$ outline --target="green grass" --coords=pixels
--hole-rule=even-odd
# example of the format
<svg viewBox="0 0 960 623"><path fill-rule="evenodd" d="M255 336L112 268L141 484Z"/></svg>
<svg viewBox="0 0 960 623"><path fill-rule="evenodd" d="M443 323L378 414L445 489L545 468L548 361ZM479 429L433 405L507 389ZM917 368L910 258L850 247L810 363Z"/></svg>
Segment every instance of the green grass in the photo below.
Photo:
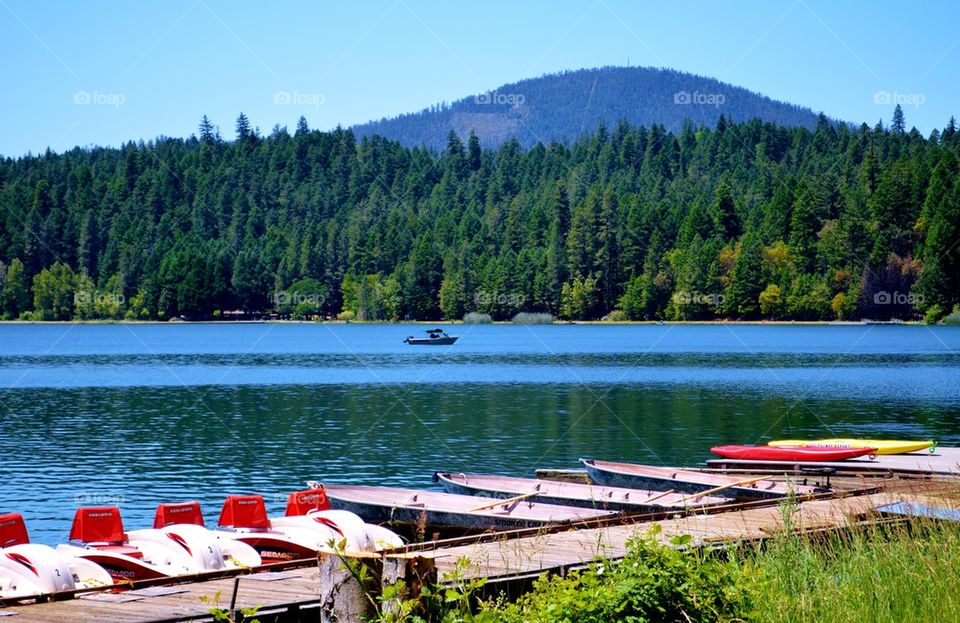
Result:
<svg viewBox="0 0 960 623"><path fill-rule="evenodd" d="M463 559L442 587L424 587L418 595L408 595L402 581L374 600L379 614L373 620L385 623L540 623L673 622L704 623L741 621L800 623L898 623L902 621L960 621L960 524L919 520L914 522L854 527L844 532L799 536L787 530L762 543L715 550L689 548L690 536L674 537L668 545L656 539L657 531L630 539L627 554L622 560L601 562L563 576L546 574L536 581L532 590L512 602L502 599L478 599L485 580L463 580L470 561ZM781 508L789 528L794 507L785 503ZM393 600L393 608L380 607Z"/></svg>
<svg viewBox="0 0 960 623"><path fill-rule="evenodd" d="M502 622L688 621L693 622L734 621L782 622L847 622L960 621L960 525L917 521L908 526L903 524L857 528L850 532L812 537L782 534L763 544L712 553L694 550L682 552L648 538L635 538L624 561L595 565L583 572L540 578L532 591L513 603L498 601L484 603L480 613Z"/></svg>
<svg viewBox="0 0 960 623"><path fill-rule="evenodd" d="M750 620L796 622L816 621L823 622L870 621L880 622L960 620L960 593L956 590L960 575L960 526L927 522L915 522L910 526L863 528L845 536L833 535L820 542L793 536L776 538L763 552L748 552L731 560L728 565L737 569L748 591L753 610Z"/></svg>

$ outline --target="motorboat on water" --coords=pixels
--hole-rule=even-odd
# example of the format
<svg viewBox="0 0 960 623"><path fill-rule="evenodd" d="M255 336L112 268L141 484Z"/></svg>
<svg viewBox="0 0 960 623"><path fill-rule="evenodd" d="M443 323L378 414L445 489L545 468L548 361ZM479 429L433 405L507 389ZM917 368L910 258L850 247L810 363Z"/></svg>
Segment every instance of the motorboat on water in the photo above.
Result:
<svg viewBox="0 0 960 623"><path fill-rule="evenodd" d="M23 518L19 513L2 513L0 517L0 599L14 598L25 598L64 591L110 585L113 581L109 573L98 565L88 560L66 556L49 546L31 543Z"/></svg>
<svg viewBox="0 0 960 623"><path fill-rule="evenodd" d="M159 528L125 531L118 507L87 507L76 510L70 533L71 544L58 545L56 550L66 556L88 560L104 568L117 581L132 581L161 578L227 568L236 564L229 562L215 533L199 525L189 524L169 525Z"/></svg>
<svg viewBox="0 0 960 623"><path fill-rule="evenodd" d="M403 341L409 345L453 345L459 338L459 336L452 336L448 334L442 329L437 328L425 331L428 337L419 337L409 336Z"/></svg>
<svg viewBox="0 0 960 623"><path fill-rule="evenodd" d="M231 495L225 500L218 522L220 538L240 541L255 549L265 563L278 562L316 557L319 552L341 549L355 552L376 551L385 540L390 540L395 546L403 543L391 532L388 538L383 529L370 527L358 516L349 512L330 509L325 492L309 489L290 494L286 516L272 518L268 516L263 498L259 495Z"/></svg>

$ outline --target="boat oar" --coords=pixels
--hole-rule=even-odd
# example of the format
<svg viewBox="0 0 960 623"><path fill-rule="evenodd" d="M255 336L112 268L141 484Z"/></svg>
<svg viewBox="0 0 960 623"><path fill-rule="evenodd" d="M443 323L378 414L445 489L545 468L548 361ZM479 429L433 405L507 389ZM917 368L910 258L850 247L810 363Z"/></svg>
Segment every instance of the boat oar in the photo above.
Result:
<svg viewBox="0 0 960 623"><path fill-rule="evenodd" d="M497 501L497 502L470 509L466 512L475 512L483 510L487 510L495 507L508 505L512 503L524 500L541 494L540 490L529 493Z"/></svg>
<svg viewBox="0 0 960 623"><path fill-rule="evenodd" d="M774 476L768 475L766 476L749 479L736 482L717 487L700 492L684 498L679 501L680 503L685 504L690 501L706 496L714 494L734 487L744 486L767 480L768 480Z"/></svg>
<svg viewBox="0 0 960 623"><path fill-rule="evenodd" d="M649 503L667 496L676 492L674 489L669 489L659 494L647 499L642 501L645 503Z"/></svg>

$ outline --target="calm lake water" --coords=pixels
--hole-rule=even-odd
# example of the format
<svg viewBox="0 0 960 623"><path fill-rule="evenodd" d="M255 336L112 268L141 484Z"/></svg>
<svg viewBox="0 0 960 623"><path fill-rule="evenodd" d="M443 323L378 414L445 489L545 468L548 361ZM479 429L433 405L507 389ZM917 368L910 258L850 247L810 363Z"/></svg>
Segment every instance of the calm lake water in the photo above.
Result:
<svg viewBox="0 0 960 623"><path fill-rule="evenodd" d="M309 480L430 487L433 470L482 471L531 476L536 467L574 467L581 456L666 464L697 464L709 458L709 446L719 443L761 443L778 436L841 435L935 438L948 445L960 444L960 328L905 326L571 326L460 326L448 329L463 336L453 347L410 347L401 341L425 326L285 324L0 325L0 509L23 512L35 542L65 542L74 509L82 504L119 504L130 529L150 526L156 502L200 499L209 525L214 523L225 494L255 492L265 495L271 512L282 513L284 495Z"/></svg>

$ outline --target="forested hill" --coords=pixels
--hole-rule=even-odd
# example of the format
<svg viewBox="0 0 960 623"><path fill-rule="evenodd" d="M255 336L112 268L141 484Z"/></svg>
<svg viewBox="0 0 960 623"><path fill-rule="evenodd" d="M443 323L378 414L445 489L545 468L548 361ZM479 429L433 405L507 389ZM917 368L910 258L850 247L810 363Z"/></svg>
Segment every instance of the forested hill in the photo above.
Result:
<svg viewBox="0 0 960 623"><path fill-rule="evenodd" d="M241 114L236 141L223 142L205 119L198 137L0 160L0 309L5 316L42 319L215 317L228 310L285 311L302 318L318 313L364 318L459 318L472 310L507 318L521 311L543 311L572 319L619 318L644 319L756 318L809 319L908 317L917 311L934 320L955 307L960 296L960 142L954 122L927 138L907 129L899 107L889 127L851 129L820 117L814 130L753 121L733 124L722 116L711 128L685 125L672 134L661 125L603 127L570 146L552 144L525 150L514 140L495 150L482 150L476 137L451 137L440 155L377 138L356 141L351 131L311 132L302 119L294 136L281 129L261 138Z"/></svg>
<svg viewBox="0 0 960 623"><path fill-rule="evenodd" d="M472 95L448 105L440 105L415 113L354 126L357 136L381 135L411 147L426 146L438 150L445 148L447 133L452 129L464 137L471 131L476 132L483 147L496 147L514 136L524 148L554 140L570 144L586 132L593 132L602 121L611 126L622 119L637 125L663 124L668 130L678 131L687 118L696 125L714 126L721 114L733 121L744 121L756 118L779 125L813 127L817 116L811 110L778 101L713 79L666 69L627 67L607 67L564 72L504 85L492 91Z"/></svg>

